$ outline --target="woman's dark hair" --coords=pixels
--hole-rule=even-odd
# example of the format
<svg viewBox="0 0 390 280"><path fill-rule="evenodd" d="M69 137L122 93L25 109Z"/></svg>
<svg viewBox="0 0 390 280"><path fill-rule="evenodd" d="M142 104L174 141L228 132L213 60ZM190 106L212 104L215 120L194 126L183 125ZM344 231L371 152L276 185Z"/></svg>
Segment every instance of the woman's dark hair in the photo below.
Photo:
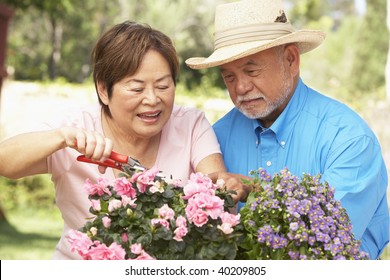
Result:
<svg viewBox="0 0 390 280"><path fill-rule="evenodd" d="M109 99L112 95L113 85L125 77L134 74L138 69L145 54L150 50L154 50L160 53L168 62L174 82L176 83L179 67L178 57L172 41L168 36L159 31L152 28L148 25L129 21L124 22L116 25L106 32L102 36L98 41L95 46L92 53L92 59L93 77L96 90L98 92L97 81L106 87ZM104 104L98 94L99 102L107 115L111 116L108 106Z"/></svg>

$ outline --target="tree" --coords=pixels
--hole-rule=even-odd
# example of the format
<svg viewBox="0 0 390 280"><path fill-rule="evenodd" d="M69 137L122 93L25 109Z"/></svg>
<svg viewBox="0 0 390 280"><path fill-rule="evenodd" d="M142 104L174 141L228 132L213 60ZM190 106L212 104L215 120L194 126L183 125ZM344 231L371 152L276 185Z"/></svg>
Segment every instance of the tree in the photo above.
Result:
<svg viewBox="0 0 390 280"><path fill-rule="evenodd" d="M180 58L181 70L180 81L184 83L189 87L198 85L205 79L218 79L220 75L203 75L198 71L189 69L184 63L185 59L191 56L210 54L213 48L212 35L215 6L222 0L196 0L190 1L182 0L86 0L82 2L75 0L61 0L57 1L45 0L16 0L20 8L13 21L9 52L9 63L15 67L15 79L43 80L61 77L70 82L82 82L90 76L89 62L91 49L101 33L114 24L126 20L132 20L148 24L164 32L173 39ZM28 7L27 2L34 3Z"/></svg>
<svg viewBox="0 0 390 280"><path fill-rule="evenodd" d="M387 53L388 51L389 38L385 22L386 22L386 0L371 0L367 2L367 10L360 30L358 39L356 43L356 55L351 78L352 86L352 90L357 93L360 93L365 95L376 92L379 88L385 86L385 73Z"/></svg>
<svg viewBox="0 0 390 280"><path fill-rule="evenodd" d="M19 11L24 11L33 9L37 9L41 13L41 17L47 20L46 28L49 34L49 53L47 63L47 69L49 78L52 80L57 77L57 65L61 58L61 49L63 29L63 18L66 18L69 13L73 10L74 0L61 0L57 1L45 0L3 0L8 4L14 7ZM14 18L18 18L18 12ZM28 26L30 31L31 33L31 26Z"/></svg>
<svg viewBox="0 0 390 280"><path fill-rule="evenodd" d="M385 76L386 80L386 96L389 101L390 99L390 46L389 48L388 46L388 50ZM389 34L390 32L390 0L387 0L387 27ZM390 37L388 43L389 43L389 47L390 45Z"/></svg>

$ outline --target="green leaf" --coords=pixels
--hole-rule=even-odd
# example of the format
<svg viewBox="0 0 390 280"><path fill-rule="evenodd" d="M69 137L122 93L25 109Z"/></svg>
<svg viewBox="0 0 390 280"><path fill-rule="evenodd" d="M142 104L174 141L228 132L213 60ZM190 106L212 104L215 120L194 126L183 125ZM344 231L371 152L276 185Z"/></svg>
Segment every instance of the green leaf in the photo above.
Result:
<svg viewBox="0 0 390 280"><path fill-rule="evenodd" d="M148 232L149 233L146 233L140 236L136 239L136 243L142 244L144 249L147 245L151 244L153 237L152 239L152 234Z"/></svg>
<svg viewBox="0 0 390 280"><path fill-rule="evenodd" d="M184 252L186 248L186 243L183 241L179 241L181 242L172 239L169 243L169 248L173 253Z"/></svg>
<svg viewBox="0 0 390 280"><path fill-rule="evenodd" d="M162 194L163 197L166 198L173 198L175 194L171 186L168 186Z"/></svg>
<svg viewBox="0 0 390 280"><path fill-rule="evenodd" d="M168 240L172 239L173 236L171 231L162 226L161 226L155 230L153 234L153 240L163 239L164 240Z"/></svg>
<svg viewBox="0 0 390 280"><path fill-rule="evenodd" d="M120 219L119 221L119 225L122 227L128 227L130 225L130 221L126 219Z"/></svg>

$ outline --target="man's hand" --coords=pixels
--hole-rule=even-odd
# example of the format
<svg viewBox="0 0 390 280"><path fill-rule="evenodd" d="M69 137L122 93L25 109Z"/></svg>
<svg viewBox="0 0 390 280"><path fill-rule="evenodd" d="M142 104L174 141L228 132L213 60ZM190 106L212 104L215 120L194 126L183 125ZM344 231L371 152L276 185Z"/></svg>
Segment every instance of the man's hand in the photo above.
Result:
<svg viewBox="0 0 390 280"><path fill-rule="evenodd" d="M231 190L236 192L237 193L232 195L232 196L234 203L241 202L245 202L249 194L252 189L252 185L247 185L242 181L245 180L251 181L254 180L250 177L239 174L235 174L226 172L217 172L207 175L213 180L211 181L216 182L221 179L223 180L227 189L227 190Z"/></svg>

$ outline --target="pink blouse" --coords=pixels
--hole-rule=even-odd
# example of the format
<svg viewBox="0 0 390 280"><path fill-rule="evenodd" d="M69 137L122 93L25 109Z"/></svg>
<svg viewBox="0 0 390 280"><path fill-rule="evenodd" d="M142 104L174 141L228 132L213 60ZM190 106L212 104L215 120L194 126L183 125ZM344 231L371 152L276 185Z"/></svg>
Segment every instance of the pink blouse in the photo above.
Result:
<svg viewBox="0 0 390 280"><path fill-rule="evenodd" d="M220 153L220 148L212 127L205 117L204 113L196 109L175 106L170 119L163 129L158 153L155 165L167 176L171 175L175 179L187 180L199 162L210 154ZM56 202L62 214L64 226L61 238L56 248L53 259L80 259L80 255L71 252L66 236L70 229L77 229L83 226L87 218L92 216L89 212L90 203L83 187L84 182L88 178L94 181L98 178L104 176L111 180L115 179L113 169L107 169L106 174L102 175L98 170L96 165L79 162L75 160L79 153L72 148L66 148L56 152L47 159L49 174L50 172L55 186ZM45 129L52 129L64 126L74 126L97 131L103 134L101 119L101 109L99 105L85 107L79 111L73 112L70 116L61 118L44 124Z"/></svg>

